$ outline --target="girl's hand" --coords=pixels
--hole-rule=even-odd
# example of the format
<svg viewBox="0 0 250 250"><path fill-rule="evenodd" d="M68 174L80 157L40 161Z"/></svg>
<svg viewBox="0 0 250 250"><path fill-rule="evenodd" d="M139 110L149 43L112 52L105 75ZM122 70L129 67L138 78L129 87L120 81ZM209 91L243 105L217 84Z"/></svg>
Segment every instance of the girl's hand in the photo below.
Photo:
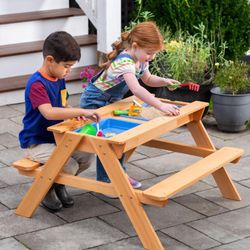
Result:
<svg viewBox="0 0 250 250"><path fill-rule="evenodd" d="M180 112L179 108L175 105L163 103L160 107L160 110L166 114L166 115L171 116L176 116L180 114Z"/></svg>
<svg viewBox="0 0 250 250"><path fill-rule="evenodd" d="M178 88L178 85L180 85L180 82L176 80L167 78L165 78L165 84L169 86L166 87L170 86L168 89L171 91L176 90L174 89Z"/></svg>

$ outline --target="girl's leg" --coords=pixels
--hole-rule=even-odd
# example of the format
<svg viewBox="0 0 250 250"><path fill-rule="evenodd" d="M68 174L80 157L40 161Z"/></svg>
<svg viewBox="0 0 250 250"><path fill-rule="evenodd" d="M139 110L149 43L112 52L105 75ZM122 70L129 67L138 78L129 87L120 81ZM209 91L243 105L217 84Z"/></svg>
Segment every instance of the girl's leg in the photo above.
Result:
<svg viewBox="0 0 250 250"><path fill-rule="evenodd" d="M100 181L106 182L110 182L109 178L99 158L100 157L97 157L96 166L97 176L97 180ZM126 172L126 168L123 164L124 160L124 154L120 160L119 160L121 164L121 165L125 172Z"/></svg>

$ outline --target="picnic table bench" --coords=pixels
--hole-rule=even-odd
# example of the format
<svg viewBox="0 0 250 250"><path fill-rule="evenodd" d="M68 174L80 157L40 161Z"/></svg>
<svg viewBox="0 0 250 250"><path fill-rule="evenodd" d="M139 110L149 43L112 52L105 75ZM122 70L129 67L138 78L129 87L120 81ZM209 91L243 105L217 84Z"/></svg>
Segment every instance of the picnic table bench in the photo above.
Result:
<svg viewBox="0 0 250 250"><path fill-rule="evenodd" d="M53 153L47 162L42 166L38 163L24 158L13 163L13 166L23 175L35 177L32 185L23 198L16 210L16 214L22 216L31 217L39 205L54 182L67 185L76 188L92 191L103 194L117 196L120 200L145 249L155 250L164 249L143 207L143 203L160 207L165 206L169 198L181 191L201 180L208 175L212 174L221 192L223 197L234 200L241 200L240 196L233 182L224 167L228 163L237 163L244 152L241 148L224 147L217 150L214 146L201 120L204 110L209 104L197 101L191 103L173 102L166 100L161 101L175 103L184 105L180 108L180 115L172 117L166 116L158 117L148 121L139 121L140 125L109 138L98 137L82 134L74 131L84 124L76 120L68 120L48 128L48 130L53 132L57 146ZM129 182L127 177L122 168L119 160L125 152L126 160L132 155L136 148L141 145L202 157L203 158L196 162L158 183L144 190L137 190L133 189ZM62 171L65 164L71 155L76 150L80 150L97 154L101 161L112 183L106 183L83 177L77 176L73 176ZM159 137L183 125L186 125L197 145L191 145L167 140ZM101 108L98 111L102 118L113 117L113 110L118 109L128 109L134 97L130 97L120 101ZM120 118L118 119L131 120L127 118Z"/></svg>

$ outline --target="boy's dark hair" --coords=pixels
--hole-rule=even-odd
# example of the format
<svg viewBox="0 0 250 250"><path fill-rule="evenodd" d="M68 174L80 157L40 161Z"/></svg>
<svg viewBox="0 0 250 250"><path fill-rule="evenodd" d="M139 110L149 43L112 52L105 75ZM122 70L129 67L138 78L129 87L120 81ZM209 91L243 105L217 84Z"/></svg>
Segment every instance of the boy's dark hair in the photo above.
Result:
<svg viewBox="0 0 250 250"><path fill-rule="evenodd" d="M69 33L63 31L59 31L51 34L46 38L43 47L43 56L44 58L49 55L53 56L54 60L58 63L62 61L79 61L81 56L80 48L76 41Z"/></svg>

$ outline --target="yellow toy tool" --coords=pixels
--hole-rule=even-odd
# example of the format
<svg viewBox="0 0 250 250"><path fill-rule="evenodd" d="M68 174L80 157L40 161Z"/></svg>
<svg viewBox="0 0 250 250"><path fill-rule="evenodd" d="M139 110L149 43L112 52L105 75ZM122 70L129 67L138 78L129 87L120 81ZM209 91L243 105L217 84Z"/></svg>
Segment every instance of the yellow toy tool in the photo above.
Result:
<svg viewBox="0 0 250 250"><path fill-rule="evenodd" d="M121 115L134 116L138 116L140 113L142 109L142 105L138 102L135 100L133 100L133 103L128 110L114 110L113 113L115 115Z"/></svg>

